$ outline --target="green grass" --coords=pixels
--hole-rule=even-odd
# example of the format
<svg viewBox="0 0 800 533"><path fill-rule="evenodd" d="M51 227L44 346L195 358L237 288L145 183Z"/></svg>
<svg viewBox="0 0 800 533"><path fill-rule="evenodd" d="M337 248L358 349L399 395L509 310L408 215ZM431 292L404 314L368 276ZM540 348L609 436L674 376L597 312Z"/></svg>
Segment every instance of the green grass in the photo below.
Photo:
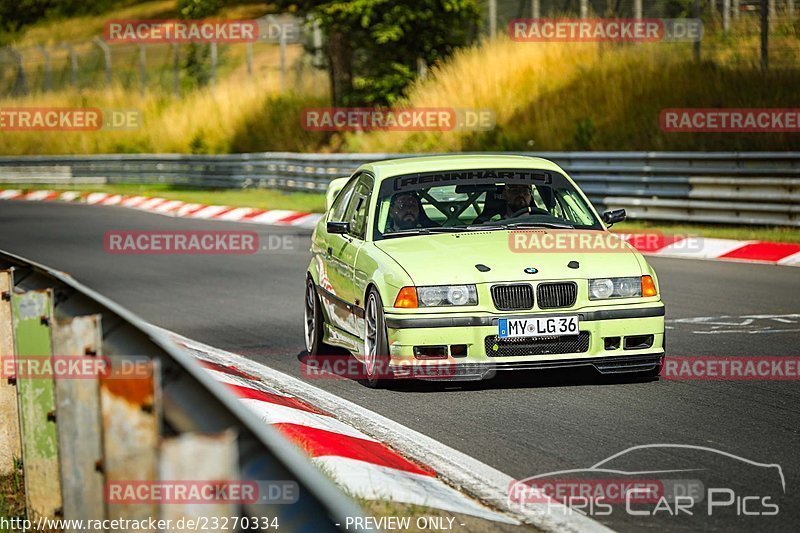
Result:
<svg viewBox="0 0 800 533"><path fill-rule="evenodd" d="M21 462L17 461L15 470L12 474L0 477L0 517L8 518L21 517L25 517L25 503L24 486ZM7 529L0 529L0 532L5 533Z"/></svg>

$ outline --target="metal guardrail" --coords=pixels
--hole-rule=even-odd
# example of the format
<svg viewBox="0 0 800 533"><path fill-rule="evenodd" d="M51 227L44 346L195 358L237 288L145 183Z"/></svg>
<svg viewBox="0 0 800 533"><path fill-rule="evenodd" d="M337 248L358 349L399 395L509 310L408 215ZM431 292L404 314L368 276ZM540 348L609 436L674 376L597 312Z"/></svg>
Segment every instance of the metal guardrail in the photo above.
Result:
<svg viewBox="0 0 800 533"><path fill-rule="evenodd" d="M602 209L625 208L632 219L767 225L800 226L800 152L729 152L707 153L683 152L516 152L512 154L544 157L558 163L579 183L595 205ZM0 157L0 183L39 183L62 184L101 183L165 183L179 186L221 188L246 188L250 187L323 192L331 179L351 174L360 164L377 160L412 156L418 154L338 154L252 153L208 156L165 154L153 155L125 154L117 155Z"/></svg>
<svg viewBox="0 0 800 533"><path fill-rule="evenodd" d="M0 250L0 362L4 373L0 388L0 474L7 475L19 467L20 457L24 472L28 516L33 520L45 518L108 520L120 519L139 520L188 517L227 519L232 530L234 516L243 517L239 530L253 529L253 517L276 519L281 531L338 531L348 517L362 517L361 510L306 459L299 449L258 418L194 359L165 335L126 310L63 273ZM151 501L134 501L131 506L109 500L109 482L160 483L183 480L241 481L257 489L258 499L205 505L185 501L183 505L160 505ZM56 359L108 364L109 374L87 375L30 374L30 358L40 361L36 368L43 372L42 360L56 367ZM297 490L295 503L263 497L262 487L287 482ZM138 368L138 372L126 374L125 369Z"/></svg>

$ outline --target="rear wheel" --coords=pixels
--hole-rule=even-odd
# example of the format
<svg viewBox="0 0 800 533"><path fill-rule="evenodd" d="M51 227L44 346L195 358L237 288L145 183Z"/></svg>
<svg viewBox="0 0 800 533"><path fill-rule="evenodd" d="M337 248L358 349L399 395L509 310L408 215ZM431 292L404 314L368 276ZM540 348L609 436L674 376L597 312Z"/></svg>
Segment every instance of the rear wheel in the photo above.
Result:
<svg viewBox="0 0 800 533"><path fill-rule="evenodd" d="M385 323L382 301L377 291L373 287L368 294L365 309L364 364L366 377L365 384L371 388L379 388L386 385L389 377L389 365L390 359L388 347L388 341Z"/></svg>
<svg viewBox="0 0 800 533"><path fill-rule="evenodd" d="M305 343L307 352L311 355L320 355L322 350L328 346L323 343L324 324L324 320L320 302L317 294L315 284L310 275L307 278L304 302L304 321Z"/></svg>

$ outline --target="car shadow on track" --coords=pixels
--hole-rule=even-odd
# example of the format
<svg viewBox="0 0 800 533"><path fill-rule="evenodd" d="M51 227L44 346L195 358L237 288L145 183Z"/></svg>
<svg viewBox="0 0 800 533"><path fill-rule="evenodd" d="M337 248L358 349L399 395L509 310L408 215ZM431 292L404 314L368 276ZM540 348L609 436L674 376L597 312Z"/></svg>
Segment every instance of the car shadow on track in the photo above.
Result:
<svg viewBox="0 0 800 533"><path fill-rule="evenodd" d="M392 379L385 382L383 388L397 392L412 392L416 393L435 392L477 391L482 390L558 387L625 385L647 383L660 380L653 377L631 374L616 374L604 375L591 368L578 367L570 369L554 369L499 371L492 377L481 380L462 381L446 380ZM297 354L301 367L301 376L310 381L318 379L338 379L358 382L365 386L363 365L348 352L344 350L333 349L328 355L310 356L305 350Z"/></svg>

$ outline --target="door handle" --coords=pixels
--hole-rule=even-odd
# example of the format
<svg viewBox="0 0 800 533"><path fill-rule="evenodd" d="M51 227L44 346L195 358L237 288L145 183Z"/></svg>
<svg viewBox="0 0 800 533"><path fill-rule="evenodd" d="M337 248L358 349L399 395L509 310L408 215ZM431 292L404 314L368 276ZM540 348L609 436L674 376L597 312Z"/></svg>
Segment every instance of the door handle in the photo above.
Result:
<svg viewBox="0 0 800 533"><path fill-rule="evenodd" d="M328 246L327 251L327 253L329 256L332 255L332 247L330 246Z"/></svg>

